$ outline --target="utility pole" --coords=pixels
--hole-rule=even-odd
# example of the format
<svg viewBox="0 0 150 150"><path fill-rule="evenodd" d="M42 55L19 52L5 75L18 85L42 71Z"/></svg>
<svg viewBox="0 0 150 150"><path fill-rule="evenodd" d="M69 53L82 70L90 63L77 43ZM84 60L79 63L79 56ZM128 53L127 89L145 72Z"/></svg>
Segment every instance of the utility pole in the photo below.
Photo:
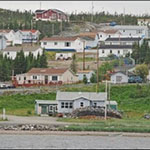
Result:
<svg viewBox="0 0 150 150"><path fill-rule="evenodd" d="M109 110L110 108L110 89L111 83L109 81L109 98L108 96L109 104Z"/></svg>
<svg viewBox="0 0 150 150"><path fill-rule="evenodd" d="M92 7L91 18L91 22L93 22L93 9L94 11L93 0L92 2Z"/></svg>
<svg viewBox="0 0 150 150"><path fill-rule="evenodd" d="M85 41L83 41L83 70L85 70Z"/></svg>
<svg viewBox="0 0 150 150"><path fill-rule="evenodd" d="M107 118L107 102L108 96L107 97L105 101L105 108L104 117L106 121ZM107 92L107 79L106 82L106 87L105 91L107 95L108 95Z"/></svg>
<svg viewBox="0 0 150 150"><path fill-rule="evenodd" d="M99 49L99 44L97 44L97 86L96 91L98 94L99 84L99 51L98 47Z"/></svg>

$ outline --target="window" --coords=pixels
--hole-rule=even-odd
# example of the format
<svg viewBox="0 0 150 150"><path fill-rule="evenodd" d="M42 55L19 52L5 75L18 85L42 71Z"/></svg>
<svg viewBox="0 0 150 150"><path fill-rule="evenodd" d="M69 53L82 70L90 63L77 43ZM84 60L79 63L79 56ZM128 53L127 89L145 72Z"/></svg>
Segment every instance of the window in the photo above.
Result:
<svg viewBox="0 0 150 150"><path fill-rule="evenodd" d="M99 36L102 37L102 35Z"/></svg>
<svg viewBox="0 0 150 150"><path fill-rule="evenodd" d="M47 45L47 42L43 42L43 45Z"/></svg>
<svg viewBox="0 0 150 150"><path fill-rule="evenodd" d="M61 108L64 108L64 102L61 102Z"/></svg>
<svg viewBox="0 0 150 150"><path fill-rule="evenodd" d="M73 108L73 103L70 103L70 104L69 108Z"/></svg>
<svg viewBox="0 0 150 150"><path fill-rule="evenodd" d="M49 110L53 110L53 106L49 106Z"/></svg>
<svg viewBox="0 0 150 150"><path fill-rule="evenodd" d="M80 102L80 107L84 107L84 103L82 102Z"/></svg>
<svg viewBox="0 0 150 150"><path fill-rule="evenodd" d="M109 39L111 36L112 35L109 35Z"/></svg>
<svg viewBox="0 0 150 150"><path fill-rule="evenodd" d="M97 107L97 103L94 103L94 107Z"/></svg>
<svg viewBox="0 0 150 150"><path fill-rule="evenodd" d="M65 103L65 108L68 108L68 102Z"/></svg>
<svg viewBox="0 0 150 150"><path fill-rule="evenodd" d="M125 30L122 31L125 32Z"/></svg>
<svg viewBox="0 0 150 150"><path fill-rule="evenodd" d="M122 76L116 76L116 82L121 82L122 78Z"/></svg>
<svg viewBox="0 0 150 150"><path fill-rule="evenodd" d="M7 56L8 55L11 53L7 52Z"/></svg>
<svg viewBox="0 0 150 150"><path fill-rule="evenodd" d="M57 45L59 43L55 42L54 41L54 45Z"/></svg>
<svg viewBox="0 0 150 150"><path fill-rule="evenodd" d="M120 50L118 50L118 54L120 54Z"/></svg>
<svg viewBox="0 0 150 150"><path fill-rule="evenodd" d="M71 43L69 42L65 42L65 47L70 47L71 45Z"/></svg>
<svg viewBox="0 0 150 150"><path fill-rule="evenodd" d="M105 53L104 49L103 51L102 49L102 53Z"/></svg>
<svg viewBox="0 0 150 150"><path fill-rule="evenodd" d="M21 80L21 77L19 77L19 80Z"/></svg>
<svg viewBox="0 0 150 150"><path fill-rule="evenodd" d="M58 76L52 76L52 81L57 81L58 80Z"/></svg>
<svg viewBox="0 0 150 150"><path fill-rule="evenodd" d="M110 53L112 53L112 50L110 50Z"/></svg>
<svg viewBox="0 0 150 150"><path fill-rule="evenodd" d="M26 77L24 77L24 80L26 80Z"/></svg>
<svg viewBox="0 0 150 150"><path fill-rule="evenodd" d="M37 79L37 76L33 76L33 79Z"/></svg>
<svg viewBox="0 0 150 150"><path fill-rule="evenodd" d="M110 42L110 45L112 45L112 42Z"/></svg>
<svg viewBox="0 0 150 150"><path fill-rule="evenodd" d="M29 81L28 79L28 83L31 83L30 79Z"/></svg>

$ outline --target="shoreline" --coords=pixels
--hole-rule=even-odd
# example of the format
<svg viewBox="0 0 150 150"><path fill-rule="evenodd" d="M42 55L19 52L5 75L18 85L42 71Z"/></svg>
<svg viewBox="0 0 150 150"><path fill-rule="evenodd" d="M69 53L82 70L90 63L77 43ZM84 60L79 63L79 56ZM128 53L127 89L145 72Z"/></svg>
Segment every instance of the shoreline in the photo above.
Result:
<svg viewBox="0 0 150 150"><path fill-rule="evenodd" d="M17 135L56 135L61 136L65 135L72 136L119 136L134 137L150 137L150 133L139 133L131 132L133 133L129 132L105 132L89 131L36 131L38 130L30 131L25 131L19 130L21 131L7 130L8 131L4 130L0 130L0 134Z"/></svg>

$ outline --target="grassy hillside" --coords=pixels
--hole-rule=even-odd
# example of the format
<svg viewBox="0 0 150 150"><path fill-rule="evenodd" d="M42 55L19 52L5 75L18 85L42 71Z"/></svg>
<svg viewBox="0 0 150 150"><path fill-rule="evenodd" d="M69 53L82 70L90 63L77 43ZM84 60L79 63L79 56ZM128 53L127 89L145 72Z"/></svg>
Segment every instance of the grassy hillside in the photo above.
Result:
<svg viewBox="0 0 150 150"><path fill-rule="evenodd" d="M111 88L111 100L116 100L118 103L118 109L124 112L124 117L127 118L140 118L146 113L150 113L150 85L138 85L134 84L136 85L112 85ZM55 100L56 98L56 93L51 93L47 94L41 94L21 95L20 94L14 95L10 95L0 96L0 112L2 112L2 107L6 108L6 112L10 114L23 115L29 115L29 110L33 112L31 113L34 114L34 101L37 99L42 99L47 100L45 99L51 100ZM96 90L96 85L91 85L85 86L64 87L60 89L63 91L80 91L95 92ZM105 91L105 86L104 84L100 84L100 91L103 92Z"/></svg>

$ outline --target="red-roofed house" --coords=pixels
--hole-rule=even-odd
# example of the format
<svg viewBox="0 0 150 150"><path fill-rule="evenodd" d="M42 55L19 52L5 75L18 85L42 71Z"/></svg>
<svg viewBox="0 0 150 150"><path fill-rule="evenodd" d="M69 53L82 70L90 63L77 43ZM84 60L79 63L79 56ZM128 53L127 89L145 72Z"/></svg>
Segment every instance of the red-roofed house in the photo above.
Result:
<svg viewBox="0 0 150 150"><path fill-rule="evenodd" d="M32 29L33 30L20 30L22 34L22 42L25 43L33 43L31 42L35 43L38 42L39 38L39 35L42 34L38 31L40 30L36 30Z"/></svg>
<svg viewBox="0 0 150 150"><path fill-rule="evenodd" d="M19 74L14 77L13 78L13 85L16 86L33 86L38 85L36 86L45 85L51 85L64 84L68 84L78 82L78 76L74 74L71 70L64 68L65 69L43 68L32 68L32 69L27 72L28 73L23 74Z"/></svg>
<svg viewBox="0 0 150 150"><path fill-rule="evenodd" d="M49 9L47 10L36 10L35 13L35 18L36 20L49 21L68 21L69 19L67 15L63 12L57 9Z"/></svg>
<svg viewBox="0 0 150 150"><path fill-rule="evenodd" d="M67 51L72 52L82 52L84 48L86 45L85 40L82 39L78 37L74 36L75 37L57 37L43 38L41 41L41 47L48 51L64 51L69 52Z"/></svg>

